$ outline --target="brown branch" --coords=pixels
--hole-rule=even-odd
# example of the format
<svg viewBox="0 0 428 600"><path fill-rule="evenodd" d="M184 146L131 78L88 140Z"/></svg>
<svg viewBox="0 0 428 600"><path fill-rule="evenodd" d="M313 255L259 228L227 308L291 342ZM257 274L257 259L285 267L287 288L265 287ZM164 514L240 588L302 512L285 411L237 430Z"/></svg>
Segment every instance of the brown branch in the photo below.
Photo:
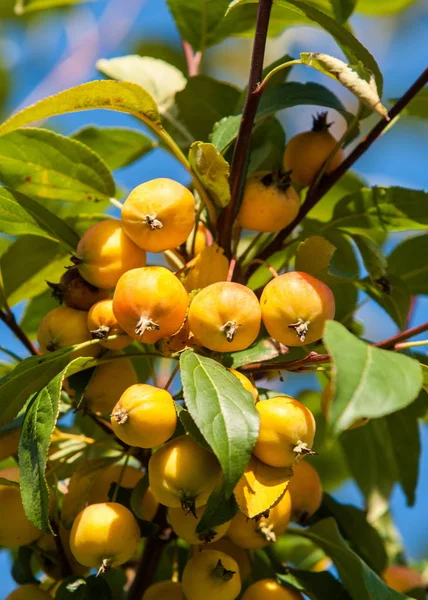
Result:
<svg viewBox="0 0 428 600"><path fill-rule="evenodd" d="M408 329L380 342L373 344L376 347L384 349L394 349L395 345L399 343L415 336L428 330L428 321L418 326Z"/></svg>
<svg viewBox="0 0 428 600"><path fill-rule="evenodd" d="M283 370L292 371L297 371L304 367L313 364L315 364L331 362L331 357L327 354L319 354L315 352L311 352L303 358L294 361L265 363L262 362L250 364L240 367L240 371L253 373L259 371L272 371L270 370L279 371Z"/></svg>
<svg viewBox="0 0 428 600"><path fill-rule="evenodd" d="M127 600L141 600L144 593L151 584L163 552L168 543L176 537L174 533L167 523L166 514L166 508L161 504L153 522L160 526L159 532L154 536L150 537L146 540L144 550L137 568L134 580L131 585L127 596Z"/></svg>
<svg viewBox="0 0 428 600"><path fill-rule="evenodd" d="M379 137L389 124L389 120L381 119L368 134L340 165L329 175L324 176L314 187L309 189L306 199L294 221L281 231L275 239L264 249L259 258L266 259L274 253L282 248L283 243L286 239L309 212L333 186L354 164L370 147ZM390 110L388 114L389 119L391 120L398 116L408 104L428 82L428 67Z"/></svg>
<svg viewBox="0 0 428 600"><path fill-rule="evenodd" d="M220 244L224 249L227 256L231 259L232 253L231 243L233 226L240 199L243 179L245 178L253 125L261 95L258 88L262 78L264 57L269 21L273 0L260 0L258 6L255 36L247 92L238 134L234 149L231 165L230 177L231 201L225 209L220 221L219 238Z"/></svg>
<svg viewBox="0 0 428 600"><path fill-rule="evenodd" d="M6 312L0 311L0 320L4 322L6 325L22 343L32 355L36 355L40 354L39 350L36 348L18 324L12 312L9 310Z"/></svg>

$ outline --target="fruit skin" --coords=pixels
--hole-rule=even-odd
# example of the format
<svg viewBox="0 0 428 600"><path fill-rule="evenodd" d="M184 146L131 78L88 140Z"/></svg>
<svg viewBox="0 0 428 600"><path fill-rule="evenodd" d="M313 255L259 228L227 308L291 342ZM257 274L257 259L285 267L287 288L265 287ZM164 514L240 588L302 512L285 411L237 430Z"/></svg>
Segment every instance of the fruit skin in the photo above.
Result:
<svg viewBox="0 0 428 600"><path fill-rule="evenodd" d="M210 544L208 548L220 551L232 557L237 563L239 567L241 577L241 581L245 581L250 576L252 567L248 552L243 548L237 545L231 540L225 537L224 537Z"/></svg>
<svg viewBox="0 0 428 600"><path fill-rule="evenodd" d="M183 185L173 180L165 178L159 178L144 183L136 187L129 195L122 208L122 225L127 235L141 248L150 252L160 252L174 248L185 242L194 227L195 215L195 203L193 194Z"/></svg>
<svg viewBox="0 0 428 600"><path fill-rule="evenodd" d="M237 377L243 386L246 390L246 391L250 392L253 398L255 404L256 403L258 402L258 390L248 378L240 372L234 369L229 369L230 372Z"/></svg>
<svg viewBox="0 0 428 600"><path fill-rule="evenodd" d="M329 287L321 281L306 273L294 271L286 273L275 278L265 286L260 301L263 322L270 336L279 342L289 346L299 346L309 344L318 340L322 337L325 323L328 319L333 319L335 312L335 303L333 294Z"/></svg>
<svg viewBox="0 0 428 600"><path fill-rule="evenodd" d="M162 581L153 584L148 587L143 596L141 600L185 600L183 592L181 583L177 582L169 581Z"/></svg>
<svg viewBox="0 0 428 600"><path fill-rule="evenodd" d="M316 427L315 420L310 410L298 401L288 396L280 396L259 402L256 406L260 417L260 426L258 438L252 453L263 462L274 467L292 467L302 455L311 453Z"/></svg>
<svg viewBox="0 0 428 600"><path fill-rule="evenodd" d="M121 475L123 467L122 465L113 465L102 471L95 480L87 497L88 504L94 504L110 501L108 496L112 483L117 483ZM154 496L149 486L143 497L140 509L140 515L142 519L149 521L153 519L157 511L159 505ZM123 474L120 486L129 489L134 488L144 476L142 472L131 466L127 466Z"/></svg>
<svg viewBox="0 0 428 600"><path fill-rule="evenodd" d="M165 390L146 384L135 384L125 391L113 409L111 416L111 422L112 428L117 437L129 445L144 448L153 448L166 442L174 433L177 422L177 414L172 396Z"/></svg>
<svg viewBox="0 0 428 600"><path fill-rule="evenodd" d="M323 491L321 481L317 472L308 461L300 460L293 468L293 475L289 481L288 490L291 496L292 506L292 520L304 524L319 508L321 504Z"/></svg>
<svg viewBox="0 0 428 600"><path fill-rule="evenodd" d="M83 395L83 404L93 412L110 415L116 403L123 393L132 385L138 383L138 377L132 363L129 359L122 358L118 360L112 360L97 366Z"/></svg>
<svg viewBox="0 0 428 600"><path fill-rule="evenodd" d="M249 586L243 595L241 600L303 600L303 596L296 590L290 588L286 588L280 585L273 579L264 579L256 582Z"/></svg>
<svg viewBox="0 0 428 600"><path fill-rule="evenodd" d="M128 270L144 266L146 262L146 256L144 250L135 245L123 230L120 221L109 219L95 224L84 233L77 247L76 256L71 259L77 266L82 277L91 284L102 289L113 289L121 276Z"/></svg>
<svg viewBox="0 0 428 600"><path fill-rule="evenodd" d="M108 298L109 294L108 290L98 288L92 285L83 279L75 266L67 269L61 278L58 284L46 282L52 289L52 296L57 299L59 303L80 310L89 310L93 304L104 299Z"/></svg>
<svg viewBox="0 0 428 600"><path fill-rule="evenodd" d="M19 486L0 485L0 509L4 517L1 521L0 526L0 546L4 546L8 548L26 545L32 543L42 536L42 532L38 529L29 521L25 515L20 493ZM0 477L8 480L12 482L19 482L20 474L19 468L15 467L11 467L0 470Z"/></svg>
<svg viewBox="0 0 428 600"><path fill-rule="evenodd" d="M82 510L76 518L73 524L70 537L70 548L76 560L83 565L98 569L104 566L116 567L131 559L137 550L140 534L140 529L132 513L123 505L111 502L92 504Z"/></svg>
<svg viewBox="0 0 428 600"><path fill-rule="evenodd" d="M123 330L120 326L113 312L113 302L110 298L96 303L90 309L87 316L87 326L93 339L100 339L100 345L112 350L120 350L132 343L132 339L126 335L115 340L108 341L104 341L106 337L119 334L124 334Z"/></svg>
<svg viewBox="0 0 428 600"><path fill-rule="evenodd" d="M195 555L189 560L184 569L182 580L183 591L187 600L235 600L239 595L241 588L241 581L238 564L228 555L218 551L208 549ZM214 573L220 563L230 574L222 578Z"/></svg>
<svg viewBox="0 0 428 600"><path fill-rule="evenodd" d="M329 419L329 414L333 400L334 395L333 390L333 385L332 381L329 381L325 388L321 397L321 410L327 422ZM347 429L354 429L366 425L370 419L366 417L362 417L364 418L356 419Z"/></svg>
<svg viewBox="0 0 428 600"><path fill-rule="evenodd" d="M113 310L119 324L130 337L139 341L152 344L162 338L169 337L178 332L183 325L186 315L189 301L187 292L176 276L164 267L147 267L128 271L119 279L113 298Z"/></svg>
<svg viewBox="0 0 428 600"><path fill-rule="evenodd" d="M234 517L231 522L227 535L234 543L242 548L249 549L259 549L267 546L275 541L279 536L283 535L290 520L292 507L290 495L287 490L276 506L270 509L269 515L258 520L252 519L248 519L242 512L238 512Z"/></svg>
<svg viewBox="0 0 428 600"><path fill-rule="evenodd" d="M87 312L78 310L65 306L61 306L52 310L45 315L40 323L37 333L37 338L41 351L43 354L65 348L75 344L79 344L91 340L91 336L87 326ZM71 355L72 359L83 356L88 357L94 357L99 354L100 348L98 344L95 344L82 349L74 351Z"/></svg>
<svg viewBox="0 0 428 600"><path fill-rule="evenodd" d="M38 585L30 584L25 584L20 586L7 596L6 600L51 600L51 596L48 592L41 589Z"/></svg>
<svg viewBox="0 0 428 600"><path fill-rule="evenodd" d="M326 121L327 113L321 113L314 121L313 130L300 133L289 140L285 149L284 156L284 167L287 171L291 170L291 178L293 182L305 187L311 185L315 179L325 161L326 161L336 145L337 141L334 137L328 130L329 125ZM326 171L327 175L335 170L343 160L344 156L343 150L339 149L335 154L330 163Z"/></svg>
<svg viewBox="0 0 428 600"><path fill-rule="evenodd" d="M284 174L266 171L254 174L246 180L242 203L237 217L237 221L241 227L249 230L263 232L279 232L294 220L298 213L300 206L300 200L299 196L292 186L288 177L284 178Z"/></svg>
<svg viewBox="0 0 428 600"><path fill-rule="evenodd" d="M200 446L189 436L184 435L171 440L151 456L148 467L150 485L155 498L163 505L169 507L182 507L187 513L197 508L205 505L211 492L219 481L221 473L220 465L214 455Z"/></svg>
<svg viewBox="0 0 428 600"><path fill-rule="evenodd" d="M389 587L396 591L404 594L414 589L425 587L425 583L420 573L415 570L403 565L390 565L382 572L382 577Z"/></svg>
<svg viewBox="0 0 428 600"><path fill-rule="evenodd" d="M205 505L196 509L195 513L196 517L189 513L185 513L182 508L168 508L168 520L175 533L185 541L191 544L210 544L221 538L226 534L230 524L230 520L201 534L196 533L196 529L205 511Z"/></svg>
<svg viewBox="0 0 428 600"><path fill-rule="evenodd" d="M219 282L210 285L203 289L196 295L191 304L188 315L189 326L198 343L213 351L220 352L231 352L245 349L253 343L259 333L261 322L261 310L256 296L250 289L241 284L230 282Z"/></svg>

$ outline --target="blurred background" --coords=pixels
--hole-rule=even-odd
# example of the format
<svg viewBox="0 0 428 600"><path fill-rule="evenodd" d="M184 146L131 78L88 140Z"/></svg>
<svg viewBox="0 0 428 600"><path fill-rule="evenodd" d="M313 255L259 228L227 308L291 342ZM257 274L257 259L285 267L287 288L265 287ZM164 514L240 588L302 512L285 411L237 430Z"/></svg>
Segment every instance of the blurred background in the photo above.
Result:
<svg viewBox="0 0 428 600"><path fill-rule="evenodd" d="M130 54L151 55L168 61L182 69L186 69L179 36L164 0L105 0L54 11L42 11L26 17L14 17L12 0L0 0L0 111L2 119L14 111L51 94L80 83L101 77L94 67L98 59ZM428 1L408 2L408 8L397 14L387 14L394 2L382 0L362 0L358 5L366 11L354 13L350 21L358 39L369 49L379 63L385 82L383 100L388 106L388 99L399 97L428 64ZM395 185L417 189L428 189L427 151L428 121L401 119L356 164L355 171L370 184ZM422 426L423 452L416 504L411 509L407 507L402 493L397 487L392 496L392 510L410 561L428 560L428 525L426 497L428 493L428 428ZM241 87L246 84L252 40L237 38L225 42L207 51L202 66L202 72ZM341 52L331 38L316 27L294 26L267 42L266 65L286 53L296 56L303 51L323 52L341 57ZM188 184L188 175L172 157L158 148L133 165L115 172L117 186L125 192L148 179L167 176ZM88 124L138 127L131 117L109 111L92 111L51 119L49 125L66 135ZM364 325L366 338L377 341L394 334L398 329L388 315L372 302L368 302L358 311L358 318ZM288 137L310 127L315 107L296 107L279 113ZM351 112L356 109L356 101L348 92L316 71L301 66L294 69L290 79L317 81L331 87ZM274 382L275 389L292 394L319 385L311 374L288 374L283 383ZM8 554L0 551L0 597L4 598L13 588ZM355 485L345 483L333 492L340 501L362 506L362 497ZM23 357L26 351L0 323L0 343ZM422 298L417 301L410 326L428 319L428 299ZM382 17L370 16L371 8L378 3L386 10ZM336 120L332 131L339 135L344 125L340 116L330 116ZM397 243L399 236L392 236L387 245L388 251ZM364 121L364 128L370 128L375 118ZM17 317L25 307L18 305Z"/></svg>

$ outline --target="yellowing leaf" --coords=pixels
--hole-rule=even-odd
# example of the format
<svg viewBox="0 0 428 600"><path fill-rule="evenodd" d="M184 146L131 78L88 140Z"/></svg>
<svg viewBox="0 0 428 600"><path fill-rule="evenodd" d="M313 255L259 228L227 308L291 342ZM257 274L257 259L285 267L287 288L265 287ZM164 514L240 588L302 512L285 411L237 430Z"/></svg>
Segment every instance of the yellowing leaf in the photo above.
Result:
<svg viewBox="0 0 428 600"><path fill-rule="evenodd" d="M253 456L252 456L246 469L234 490L234 495L237 503L241 511L249 518L253 518L260 515L274 506L282 497L288 486L288 482L293 473L291 468L277 468L266 465Z"/></svg>
<svg viewBox="0 0 428 600"><path fill-rule="evenodd" d="M226 281L229 267L229 263L227 259L224 255L223 249L219 247L215 242L212 245L204 248L202 252L195 257L188 266L188 270L183 280L183 284L189 292L195 289L200 289L217 282L222 281Z"/></svg>
<svg viewBox="0 0 428 600"><path fill-rule="evenodd" d="M303 63L316 69L338 81L355 95L358 99L372 110L376 112L389 121L388 112L382 103L378 93L376 82L373 74L365 68L362 63L355 65L350 65L339 59L323 53L301 53L301 58Z"/></svg>
<svg viewBox="0 0 428 600"><path fill-rule="evenodd" d="M160 116L155 102L151 95L138 85L130 82L106 81L93 81L75 87L46 98L26 108L12 116L0 126L0 136L30 123L56 115L85 110L96 109L108 109L131 114L150 125L160 127Z"/></svg>
<svg viewBox="0 0 428 600"><path fill-rule="evenodd" d="M308 273L315 276L327 270L333 255L336 250L336 247L326 239L320 236L311 236L299 244L296 252L295 265L296 270Z"/></svg>
<svg viewBox="0 0 428 600"><path fill-rule="evenodd" d="M231 197L229 182L229 174L230 168L228 163L213 144L201 142L194 142L191 146L189 152L189 161L192 168L216 205L222 207L227 206L230 201Z"/></svg>

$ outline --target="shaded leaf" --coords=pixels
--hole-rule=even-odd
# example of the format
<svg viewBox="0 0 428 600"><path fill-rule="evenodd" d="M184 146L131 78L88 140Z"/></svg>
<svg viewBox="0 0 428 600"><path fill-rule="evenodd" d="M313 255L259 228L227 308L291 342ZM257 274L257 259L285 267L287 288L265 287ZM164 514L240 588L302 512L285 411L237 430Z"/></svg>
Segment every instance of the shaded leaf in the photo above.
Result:
<svg viewBox="0 0 428 600"><path fill-rule="evenodd" d="M397 13L404 10L413 4L418 0L377 0L374 2L371 0L358 0L357 5L357 11L366 14L375 16L376 15L387 15Z"/></svg>
<svg viewBox="0 0 428 600"><path fill-rule="evenodd" d="M271 467L263 463L252 455L249 463L234 490L234 496L241 512L245 514L250 519L258 516L270 509L281 499L287 489L289 480L293 473L292 468L277 468Z"/></svg>
<svg viewBox="0 0 428 600"><path fill-rule="evenodd" d="M49 508L49 492L45 474L48 450L50 445L50 439L56 424L59 410L59 400L64 374L60 374L53 379L39 392L33 397L27 409L22 427L18 451L20 470L20 490L25 513L30 522L36 527L48 533L53 533L50 523Z"/></svg>
<svg viewBox="0 0 428 600"><path fill-rule="evenodd" d="M310 236L298 245L295 260L295 270L306 272L312 275L316 276L328 269L330 262L335 251L336 247L326 239L320 236Z"/></svg>
<svg viewBox="0 0 428 600"><path fill-rule="evenodd" d="M85 579L81 577L73 575L63 580L55 593L55 600L92 600L96 598L98 600L113 600L113 597L110 588L103 575L99 576L91 575Z"/></svg>
<svg viewBox="0 0 428 600"><path fill-rule="evenodd" d="M342 325L334 321L327 321L323 339L334 363L333 381L334 397L330 412L330 421L333 431L337 434L346 429L356 420L362 418L377 418L394 412L407 406L417 397L422 385L422 377L420 365L417 361L408 357L374 347L355 337ZM373 402L373 398L378 398L382 401Z"/></svg>
<svg viewBox="0 0 428 600"><path fill-rule="evenodd" d="M27 128L14 131L0 138L0 179L8 186L29 196L67 202L96 202L106 201L115 194L115 186L111 173L103 161L89 148L77 141L45 129Z"/></svg>
<svg viewBox="0 0 428 600"><path fill-rule="evenodd" d="M275 118L268 118L255 127L251 140L251 151L249 160L248 173L250 174L254 172L266 170L272 171L282 166L282 162L285 145L285 132L280 122Z"/></svg>
<svg viewBox="0 0 428 600"><path fill-rule="evenodd" d="M390 272L398 276L407 284L409 291L412 295L428 294L428 262L426 258L428 254L428 234L417 236L405 240L395 248L388 257L388 267Z"/></svg>
<svg viewBox="0 0 428 600"><path fill-rule="evenodd" d="M14 580L20 585L29 584L38 584L38 580L35 578L32 567L32 563L34 552L34 550L28 546L22 546L18 548L17 554L12 567L11 574Z"/></svg>
<svg viewBox="0 0 428 600"><path fill-rule="evenodd" d="M372 240L366 236L358 234L351 235L359 250L365 267L372 281L379 284L383 282L383 286L385 289L389 289L387 261L380 247Z"/></svg>
<svg viewBox="0 0 428 600"><path fill-rule="evenodd" d="M234 495L226 495L225 487L224 486L219 489L214 490L211 494L205 507L204 512L196 530L198 533L202 533L212 528L222 524L232 519L238 511L238 507Z"/></svg>
<svg viewBox="0 0 428 600"><path fill-rule="evenodd" d="M411 295L407 285L402 279L394 275L388 275L388 287L386 288L381 285L374 283L367 279L359 282L358 287L362 289L387 312L400 329L404 328L406 323L411 301Z"/></svg>
<svg viewBox="0 0 428 600"><path fill-rule="evenodd" d="M278 580L292 585L303 592L305 591L318 600L350 600L351 596L347 592L341 583L332 575L326 571L322 572L313 572L306 570L290 569L288 575L277 574Z"/></svg>
<svg viewBox="0 0 428 600"><path fill-rule="evenodd" d="M229 173L230 169L229 165L213 144L201 142L194 142L191 146L189 152L189 161L192 169L196 174L211 198L218 207L225 207L230 202L231 196L229 182Z"/></svg>
<svg viewBox="0 0 428 600"><path fill-rule="evenodd" d="M257 438L259 426L259 418L251 395L230 372L214 360L198 355L191 351L185 351L180 358L181 375L186 406L201 433L216 455L222 467L224 475L224 492L227 499L232 493L233 489L241 476L249 461L253 447Z"/></svg>
<svg viewBox="0 0 428 600"><path fill-rule="evenodd" d="M41 319L51 310L58 306L58 302L52 295L51 290L46 290L46 291L30 300L26 306L23 316L20 322L20 326L30 339L35 339L36 335Z"/></svg>
<svg viewBox="0 0 428 600"><path fill-rule="evenodd" d="M299 348L289 348L279 343L275 340L264 335L260 335L254 343L247 349L240 351L221 354L221 361L228 368L240 369L238 368L251 363L263 362L267 362L277 358L281 360L296 360L304 355Z"/></svg>
<svg viewBox="0 0 428 600"><path fill-rule="evenodd" d="M130 165L145 155L158 145L150 138L137 130L116 127L107 127L101 128L93 126L88 126L76 132L72 137L84 144L98 154L103 159L110 169L115 170Z"/></svg>

